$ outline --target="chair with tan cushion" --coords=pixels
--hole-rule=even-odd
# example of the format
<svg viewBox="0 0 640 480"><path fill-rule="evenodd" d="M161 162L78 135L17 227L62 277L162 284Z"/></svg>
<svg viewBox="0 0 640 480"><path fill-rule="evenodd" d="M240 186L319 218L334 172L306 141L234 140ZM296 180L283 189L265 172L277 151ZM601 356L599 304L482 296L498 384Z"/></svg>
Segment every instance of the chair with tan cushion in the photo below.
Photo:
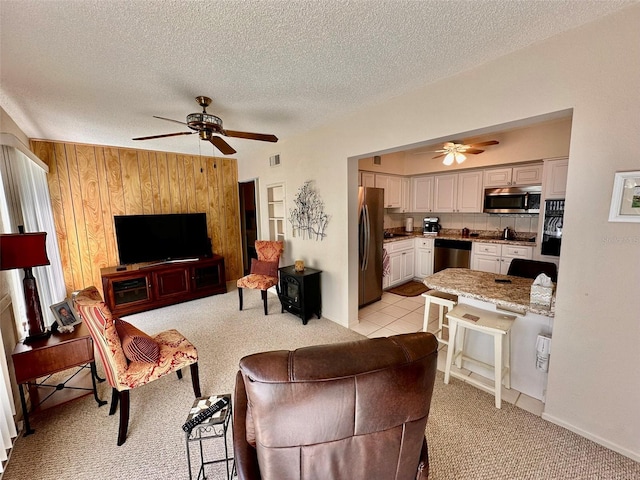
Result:
<svg viewBox="0 0 640 480"><path fill-rule="evenodd" d="M243 277L237 280L237 284L239 297L239 310L243 310L243 288L262 290L261 293L264 306L264 314L268 315L267 300L267 290L272 287L278 285L278 269L280 257L283 251L284 245L282 241L273 241L257 240L254 245L259 259L252 259L250 274Z"/></svg>
<svg viewBox="0 0 640 480"><path fill-rule="evenodd" d="M198 354L195 346L176 330L168 330L151 337L127 322L113 316L101 297L96 287L92 286L80 291L74 298L75 307L89 330L104 367L106 378L112 388L112 400L109 415L114 415L119 402L120 406L119 431L117 445L122 445L126 440L129 415L129 391L153 381L173 372L177 373L178 378L182 378L181 369L190 366L193 388L195 397L201 396L198 367Z"/></svg>
<svg viewBox="0 0 640 480"><path fill-rule="evenodd" d="M366 479L403 480L426 479L428 475L428 456L425 432L436 372L438 343L432 333L419 332L408 334L328 345L314 346L291 351L273 351L250 355L241 359L235 387L233 430L234 454L239 480Z"/></svg>

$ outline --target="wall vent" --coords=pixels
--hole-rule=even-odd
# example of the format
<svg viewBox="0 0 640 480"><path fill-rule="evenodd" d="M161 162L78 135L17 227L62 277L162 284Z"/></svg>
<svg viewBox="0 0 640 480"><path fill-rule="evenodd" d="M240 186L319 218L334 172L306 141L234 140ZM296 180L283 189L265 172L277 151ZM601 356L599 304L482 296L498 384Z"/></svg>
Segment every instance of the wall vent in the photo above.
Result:
<svg viewBox="0 0 640 480"><path fill-rule="evenodd" d="M281 155L277 154L276 155L269 157L269 161L271 167L280 165L280 156Z"/></svg>
<svg viewBox="0 0 640 480"><path fill-rule="evenodd" d="M381 165L381 156L376 156L378 155L374 156L374 165Z"/></svg>

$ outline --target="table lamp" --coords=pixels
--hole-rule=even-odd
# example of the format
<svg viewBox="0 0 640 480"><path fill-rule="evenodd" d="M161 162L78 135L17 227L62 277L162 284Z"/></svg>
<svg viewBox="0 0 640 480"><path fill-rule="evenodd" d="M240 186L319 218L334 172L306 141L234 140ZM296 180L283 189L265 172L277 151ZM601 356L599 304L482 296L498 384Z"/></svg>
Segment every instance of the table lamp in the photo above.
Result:
<svg viewBox="0 0 640 480"><path fill-rule="evenodd" d="M27 312L28 328L28 335L24 342L29 342L49 336L50 332L46 331L35 278L32 272L33 267L46 265L50 264L46 251L45 243L46 239L46 231L36 233L0 234L0 270L8 270L20 268L24 269L23 285Z"/></svg>

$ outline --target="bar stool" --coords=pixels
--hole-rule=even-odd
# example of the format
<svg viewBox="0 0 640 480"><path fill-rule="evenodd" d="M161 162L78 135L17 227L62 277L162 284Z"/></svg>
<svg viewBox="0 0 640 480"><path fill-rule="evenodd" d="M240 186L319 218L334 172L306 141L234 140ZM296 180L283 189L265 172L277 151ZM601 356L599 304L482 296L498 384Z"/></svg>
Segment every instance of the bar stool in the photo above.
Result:
<svg viewBox="0 0 640 480"><path fill-rule="evenodd" d="M429 320L430 307L431 303L439 305L438 330L433 332L440 344L448 345L450 343L443 338L443 328L449 328L449 325L444 323L445 315L444 308L446 307L448 313L457 304L458 296L434 290L432 290L422 294L425 299L425 305L423 325L423 331L427 332Z"/></svg>
<svg viewBox="0 0 640 480"><path fill-rule="evenodd" d="M501 408L501 388L503 381L506 388L510 390L510 331L516 316L480 309L464 304L460 304L448 312L447 317L449 324L449 337L450 341L445 366L444 383L449 384L450 375L459 378L482 389L494 394L496 408ZM494 366L466 356L464 350L464 336L467 329L490 335L494 338ZM494 370L494 385L491 387L473 378L451 370L452 363L455 361L457 367L460 368L463 360L483 366Z"/></svg>

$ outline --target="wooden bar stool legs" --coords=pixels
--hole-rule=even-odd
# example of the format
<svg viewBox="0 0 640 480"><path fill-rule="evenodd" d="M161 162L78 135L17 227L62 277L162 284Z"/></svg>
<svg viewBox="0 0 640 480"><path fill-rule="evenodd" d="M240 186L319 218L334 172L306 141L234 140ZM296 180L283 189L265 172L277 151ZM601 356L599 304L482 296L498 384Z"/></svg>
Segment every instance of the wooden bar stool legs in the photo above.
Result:
<svg viewBox="0 0 640 480"><path fill-rule="evenodd" d="M495 395L495 408L501 408L501 389L503 382L506 389L510 389L510 331L516 317L473 307L465 304L460 304L448 312L447 317L449 324L449 343L445 366L444 383L448 385L451 375ZM490 365L466 355L464 339L466 330L472 330L493 336L494 358L494 365ZM462 361L470 362L492 370L494 383L493 388L469 376L461 374L451 369L454 362L459 369L462 365Z"/></svg>
<svg viewBox="0 0 640 480"><path fill-rule="evenodd" d="M444 323L445 318L445 314L449 312L457 303L457 296L433 290L432 290L421 295L425 298L425 307L423 325L423 331L427 332L431 304L435 304L439 306L438 329L434 332L433 332L440 344L448 345L450 343L443 337L444 329L449 327L448 323ZM451 338L451 332L449 331L449 338ZM444 311L445 307L448 311Z"/></svg>

